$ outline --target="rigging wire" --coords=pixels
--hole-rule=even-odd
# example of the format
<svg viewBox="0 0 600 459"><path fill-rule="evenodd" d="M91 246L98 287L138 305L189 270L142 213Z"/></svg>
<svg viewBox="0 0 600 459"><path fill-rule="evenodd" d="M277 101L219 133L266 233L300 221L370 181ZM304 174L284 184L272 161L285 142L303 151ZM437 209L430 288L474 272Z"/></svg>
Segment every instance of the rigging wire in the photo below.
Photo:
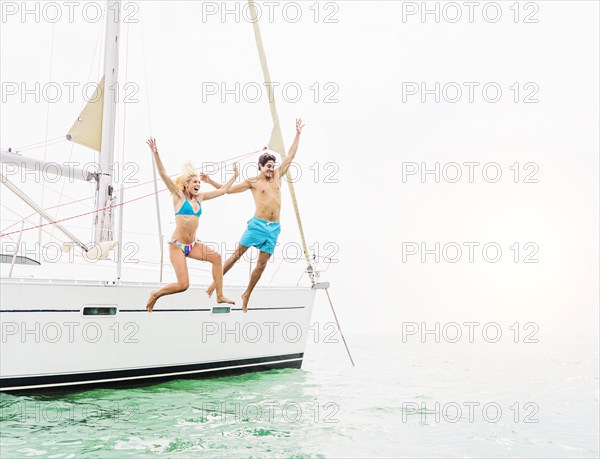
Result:
<svg viewBox="0 0 600 459"><path fill-rule="evenodd" d="M347 343L345 337L343 333L336 313L329 293L329 289L327 287L325 290L332 311L341 336L352 366L355 367L355 364L351 354Z"/></svg>
<svg viewBox="0 0 600 459"><path fill-rule="evenodd" d="M149 197L150 197L167 190L167 188L163 188L154 192L126 201L99 209L94 210L73 216L64 218L53 222L49 222L32 227L26 228L22 231L27 231L61 222L66 221L104 211L111 208L118 207ZM5 228L0 235L0 238L17 233L20 231L14 231L6 233L5 231L17 225L17 222L9 227ZM93 199L89 197L83 199L51 207L48 209L53 209L57 207L61 207L75 203L91 199ZM248 156L253 155L264 150L256 150L243 156ZM144 184L152 183L155 181L149 181ZM137 184L130 188L141 186ZM174 173L171 177L178 175ZM223 163L227 161L226 159Z"/></svg>
<svg viewBox="0 0 600 459"><path fill-rule="evenodd" d="M43 156L43 161L46 162L47 160L48 136L49 127L50 109L50 101L47 101L46 114L45 137L44 149ZM48 81L52 81L52 75L54 56L55 27L55 23L52 23L52 29L50 51L50 57L49 76ZM45 206L44 205L45 191L46 187L45 185L45 181L42 181L41 198L41 207ZM42 238L42 231L40 230L38 238L39 243L41 246ZM39 218L39 223L41 224L43 220L41 214Z"/></svg>
<svg viewBox="0 0 600 459"><path fill-rule="evenodd" d="M102 29L100 26L97 35L93 54L91 59L86 81L90 81L92 76L94 65L95 58L99 51L98 47L102 36ZM54 215L55 221L58 217L58 214L64 193L64 189L67 181L62 181L62 185L59 197L59 202ZM71 147L70 149L68 163L71 163L71 161L75 147L75 142L71 142ZM84 99L80 105L80 109L79 112L83 111L87 103ZM54 233L55 226L53 226L52 233Z"/></svg>
<svg viewBox="0 0 600 459"><path fill-rule="evenodd" d="M56 224L62 222L71 220L82 217L87 215L91 215L97 213L102 212L109 209L119 207L154 195L156 193L151 193L121 203L115 204L110 205L103 208L84 213L54 221L55 222L49 222L36 226L24 229L23 232L29 231L34 229ZM0 238L13 234L20 232L21 231L15 231L7 233L0 234ZM164 188L158 191L159 193L168 190Z"/></svg>
<svg viewBox="0 0 600 459"><path fill-rule="evenodd" d="M151 112L150 93L148 81L147 63L145 46L143 20L140 30L142 45L142 55L144 74L147 106L148 106L147 110L149 130L151 138L153 133L152 124ZM155 204L156 212L159 243L161 266L159 273L160 282L162 282L163 274L163 269L162 269L164 258L164 237L162 231L162 227L160 209L158 198L158 194L155 194ZM155 192L157 192L157 187L156 162L153 153L151 156L152 170Z"/></svg>
<svg viewBox="0 0 600 459"><path fill-rule="evenodd" d="M120 279L122 274L123 248L123 225L124 221L123 206L119 210L118 227L117 231L118 249L118 255L117 278ZM126 124L127 104L124 104L123 111L123 127L121 132L122 138L122 144L120 154L121 165L124 165L126 138ZM125 82L127 82L128 74L128 66L129 62L128 58L129 52L129 48L130 28L128 23L127 28L127 35L125 51L126 54L125 59ZM122 185L119 192L119 202L123 202L125 194L124 195L125 190ZM123 174L120 174L121 183L124 179ZM161 276L161 282L162 280L162 274Z"/></svg>
<svg viewBox="0 0 600 459"><path fill-rule="evenodd" d="M23 151L34 149L38 149L43 147L47 144L52 145L60 143L59 141L66 141L65 136L60 136L55 138L51 139L30 144L16 148L11 148L15 153L19 153Z"/></svg>
<svg viewBox="0 0 600 459"><path fill-rule="evenodd" d="M43 210L50 210L58 208L70 206L70 205L80 203L94 199L94 196L90 196L76 200L66 195L65 196L74 200L64 203L46 208ZM218 164L224 164L224 166L219 166L217 171L224 167L226 167L227 163L231 162L235 159L240 158L246 158L265 150L257 150L242 155L223 160ZM154 183L153 179L148 181L126 187L118 188L117 191L126 190L130 190L142 186ZM11 225L0 230L0 233L4 233L21 222L20 220ZM37 215L37 211L26 217L28 218ZM172 178L178 176L180 173L168 175ZM85 206L89 208L93 208L90 204ZM52 191L57 192L49 188Z"/></svg>

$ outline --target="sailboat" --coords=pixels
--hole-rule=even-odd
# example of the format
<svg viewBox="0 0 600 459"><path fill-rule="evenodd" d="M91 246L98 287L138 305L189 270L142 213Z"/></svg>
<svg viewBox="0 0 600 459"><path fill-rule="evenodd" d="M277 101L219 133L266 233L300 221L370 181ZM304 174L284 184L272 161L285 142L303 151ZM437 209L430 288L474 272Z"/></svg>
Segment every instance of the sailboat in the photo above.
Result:
<svg viewBox="0 0 600 459"><path fill-rule="evenodd" d="M149 384L172 379L212 377L281 368L301 368L317 290L328 288L327 282L319 282L319 272L312 266L299 215L292 181L288 180L302 239L310 287L256 287L248 314L243 314L241 307L217 305L205 295L206 285L192 285L186 292L162 298L152 315L146 312L145 305L151 292L161 287L161 282L132 282L121 279L121 255L115 273L105 269L98 278L84 280L12 276L14 265L39 265L40 261L19 253L3 254L2 261L5 265L0 285L0 392L20 392L114 385ZM43 208L31 199L6 174L0 174L1 185L12 192L66 237L72 250L81 250L85 256L99 260L99 266L116 251L122 250L122 230L115 231L115 208L122 206L110 171L114 160L116 101L111 97L92 98L69 132L68 139L99 150L99 173L95 174L74 169L66 170L54 164L54 174L77 178L96 185L96 208L94 212L94 247L88 247ZM111 1L110 11L115 15L106 14L104 76L98 88L111 87L119 80L120 20L121 0ZM1 163L25 169L39 168L41 162L9 150L0 150ZM268 149L286 156L273 94L268 98L274 127ZM249 10L254 16L253 28L265 81L271 81L253 1L249 1ZM246 285L227 285L228 294L240 297ZM24 227L14 232L19 241Z"/></svg>

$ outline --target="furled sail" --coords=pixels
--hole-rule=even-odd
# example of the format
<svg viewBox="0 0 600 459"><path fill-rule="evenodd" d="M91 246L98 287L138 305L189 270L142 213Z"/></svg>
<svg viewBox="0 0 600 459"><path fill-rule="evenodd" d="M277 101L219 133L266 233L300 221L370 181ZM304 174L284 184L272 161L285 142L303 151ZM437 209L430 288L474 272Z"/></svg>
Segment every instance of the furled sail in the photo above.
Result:
<svg viewBox="0 0 600 459"><path fill-rule="evenodd" d="M268 146L269 149L278 153L283 157L287 156L286 155L283 139L282 133L279 125L279 121L277 121L274 126L272 131L270 140Z"/></svg>
<svg viewBox="0 0 600 459"><path fill-rule="evenodd" d="M269 102L272 119L274 124L269 145L270 149L280 154L282 158L286 158L286 152L285 148L274 96L274 90L268 66L258 20L256 4L254 0L248 0L249 9L252 20L256 44L265 84L269 94ZM302 242L303 249L309 272L311 277L311 281L315 284L311 262L301 219L293 182L288 170L287 175L290 193L296 216L298 226Z"/></svg>
<svg viewBox="0 0 600 459"><path fill-rule="evenodd" d="M101 151L102 126L104 99L104 76L90 99L81 113L68 132L67 139L84 146L88 147L97 151Z"/></svg>

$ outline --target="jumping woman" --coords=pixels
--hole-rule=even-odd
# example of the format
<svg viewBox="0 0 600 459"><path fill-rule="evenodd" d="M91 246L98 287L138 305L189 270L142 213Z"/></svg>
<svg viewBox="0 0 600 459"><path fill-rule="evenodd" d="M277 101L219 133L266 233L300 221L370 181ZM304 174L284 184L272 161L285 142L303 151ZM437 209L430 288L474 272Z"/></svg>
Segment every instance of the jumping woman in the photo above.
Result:
<svg viewBox="0 0 600 459"><path fill-rule="evenodd" d="M224 296L222 287L223 283L223 275L222 260L220 254L196 239L196 232L199 225L199 218L202 213L202 202L225 195L238 176L237 164L234 164L234 176L220 189L200 194L200 179L194 167L188 162L184 167L184 174L173 181L167 174L159 156L155 138L150 138L147 143L153 153L160 176L172 195L176 218L176 227L169 245L170 260L175 272L177 279L176 283L169 284L157 291L152 292L145 308L151 313L156 302L160 297L185 291L189 286L189 276L187 266L187 257L210 262L212 266L212 274L217 293L217 303L235 304L235 302Z"/></svg>

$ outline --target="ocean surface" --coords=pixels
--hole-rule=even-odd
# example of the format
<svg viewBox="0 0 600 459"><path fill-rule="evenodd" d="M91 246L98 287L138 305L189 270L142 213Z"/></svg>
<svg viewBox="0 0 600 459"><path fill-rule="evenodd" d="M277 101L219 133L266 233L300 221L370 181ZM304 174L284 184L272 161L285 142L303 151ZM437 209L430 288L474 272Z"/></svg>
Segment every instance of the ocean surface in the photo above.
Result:
<svg viewBox="0 0 600 459"><path fill-rule="evenodd" d="M598 339L557 339L540 343L488 342L463 343L405 342L396 337L347 336L356 366L351 367L342 342L309 342L302 370L281 370L208 380L180 380L142 388L120 389L97 389L57 395L31 396L0 395L0 458L5 459L21 457L74 458L179 457L275 457L298 458L360 457L482 457L591 458L599 456L599 416Z"/></svg>

